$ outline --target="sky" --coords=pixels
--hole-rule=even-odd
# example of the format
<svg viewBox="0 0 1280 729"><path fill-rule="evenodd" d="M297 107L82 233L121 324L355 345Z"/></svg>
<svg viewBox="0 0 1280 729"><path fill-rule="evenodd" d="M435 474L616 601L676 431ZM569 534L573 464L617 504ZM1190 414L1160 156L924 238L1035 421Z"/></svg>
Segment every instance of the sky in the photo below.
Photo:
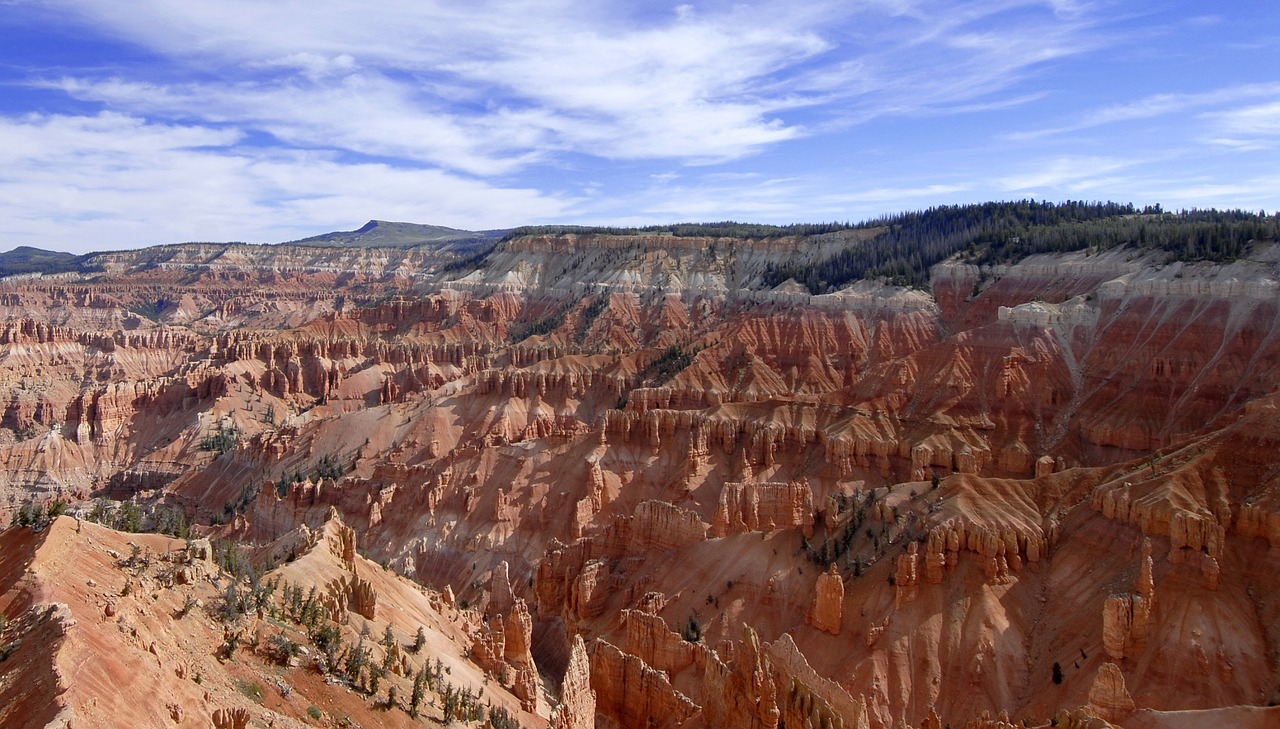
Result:
<svg viewBox="0 0 1280 729"><path fill-rule="evenodd" d="M809 0L805 2L619 2L608 0L337 1L0 0L0 251L19 245L80 252L190 241L277 242L359 226L372 219L427 223L474 230L552 223L625 225L728 220L768 223L855 221L938 205L1026 198L1275 210L1280 201L1280 5L1272 0Z"/></svg>

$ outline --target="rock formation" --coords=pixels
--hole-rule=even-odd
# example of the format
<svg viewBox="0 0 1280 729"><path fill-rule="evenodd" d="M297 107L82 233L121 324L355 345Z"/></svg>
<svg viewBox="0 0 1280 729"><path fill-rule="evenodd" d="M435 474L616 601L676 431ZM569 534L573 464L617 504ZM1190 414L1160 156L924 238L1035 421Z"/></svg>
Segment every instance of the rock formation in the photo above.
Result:
<svg viewBox="0 0 1280 729"><path fill-rule="evenodd" d="M1124 677L1119 668L1113 663L1105 663L1099 668L1089 692L1089 704L1096 709L1101 718L1111 722L1121 721L1134 711L1135 704L1126 687Z"/></svg>
<svg viewBox="0 0 1280 729"><path fill-rule="evenodd" d="M820 630L836 635L840 635L843 612L844 590L843 579L834 563L825 573L819 575L817 579L815 600L808 616L810 624Z"/></svg>
<svg viewBox="0 0 1280 729"><path fill-rule="evenodd" d="M247 729L251 718L250 712L246 709L240 708L233 709L223 708L214 711L211 718L213 724L216 729Z"/></svg>
<svg viewBox="0 0 1280 729"><path fill-rule="evenodd" d="M561 686L560 703L552 714L550 722L551 729L590 729L595 726L596 704L595 694L591 687L590 670L590 662L585 644L581 636L575 636L572 642L570 657Z"/></svg>
<svg viewBox="0 0 1280 729"><path fill-rule="evenodd" d="M806 537L813 537L813 495L808 483L744 483L726 482L721 490L712 530L714 536L721 537L746 531L772 531L776 529L800 528Z"/></svg>

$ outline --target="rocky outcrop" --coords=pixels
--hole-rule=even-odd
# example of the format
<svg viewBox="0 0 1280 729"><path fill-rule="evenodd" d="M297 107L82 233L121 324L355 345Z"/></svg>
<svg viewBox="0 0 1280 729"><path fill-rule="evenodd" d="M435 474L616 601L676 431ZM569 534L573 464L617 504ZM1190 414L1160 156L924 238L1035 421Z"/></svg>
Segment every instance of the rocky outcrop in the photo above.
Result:
<svg viewBox="0 0 1280 729"><path fill-rule="evenodd" d="M533 621L524 601L517 598L505 621L505 641L503 655L506 661L512 665L532 667L534 663L532 652L532 639Z"/></svg>
<svg viewBox="0 0 1280 729"><path fill-rule="evenodd" d="M694 511L682 508L666 502L654 500L647 500L638 504L632 518L631 527L635 548L639 550L652 549L674 550L701 542L706 538L706 526Z"/></svg>
<svg viewBox="0 0 1280 729"><path fill-rule="evenodd" d="M585 565L574 581L573 588L565 605L567 612L581 620L596 618L603 614L605 603L609 593L607 580L609 573L608 563L604 560L592 560Z"/></svg>
<svg viewBox="0 0 1280 729"><path fill-rule="evenodd" d="M1099 717L1109 722L1122 721L1134 711L1135 704L1126 686L1124 677L1116 663L1103 663L1099 669L1089 691L1089 705L1097 711Z"/></svg>
<svg viewBox="0 0 1280 729"><path fill-rule="evenodd" d="M211 719L213 724L216 729L247 729L251 718L251 714L247 709L239 708L224 708L215 710L212 714Z"/></svg>
<svg viewBox="0 0 1280 729"><path fill-rule="evenodd" d="M345 618L344 613L348 611L358 614L370 620L374 619L376 614L378 595L371 582L353 575L332 580L326 587L324 600L332 620L340 622Z"/></svg>
<svg viewBox="0 0 1280 729"><path fill-rule="evenodd" d="M1129 481L1100 488L1093 493L1092 506L1107 518L1126 522L1135 525L1148 537L1160 536L1170 538L1169 561L1176 563L1183 561L1188 553L1204 553L1215 559L1220 558L1225 537L1225 524L1220 520L1224 518L1229 522L1230 513L1216 514L1204 506L1195 512L1178 505L1187 499L1178 494L1147 485L1142 496Z"/></svg>
<svg viewBox="0 0 1280 729"><path fill-rule="evenodd" d="M1144 541L1139 574L1136 580L1135 593L1109 596L1103 606L1103 641L1105 650L1112 659L1120 660L1142 649L1150 632L1151 617L1154 609L1154 592L1152 546L1149 539Z"/></svg>
<svg viewBox="0 0 1280 729"><path fill-rule="evenodd" d="M1087 708L1083 707L1071 711L1064 709L1057 711L1052 720L1053 726L1063 729L1112 729L1112 724L1090 713Z"/></svg>
<svg viewBox="0 0 1280 729"><path fill-rule="evenodd" d="M1046 538L1041 528L1024 525L993 527L978 523L968 516L948 519L929 530L926 548L926 582L940 581L943 568L949 569L956 565L962 551L972 553L978 557L984 576L989 583L998 584L1007 583L1026 565L1036 570L1046 549Z"/></svg>
<svg viewBox="0 0 1280 729"><path fill-rule="evenodd" d="M908 545L907 551L898 557L894 576L895 594L895 605L898 609L915 598L919 581L919 564L918 543L913 542Z"/></svg>
<svg viewBox="0 0 1280 729"><path fill-rule="evenodd" d="M843 579L836 565L832 564L828 571L819 575L816 584L816 592L813 605L807 616L810 624L820 630L836 635L840 635L843 613L844 589Z"/></svg>
<svg viewBox="0 0 1280 729"><path fill-rule="evenodd" d="M752 483L728 482L722 486L712 528L713 537L724 537L730 534L752 531L772 531L778 529L798 528L808 537L812 537L814 521L813 495L808 482L774 483Z"/></svg>
<svg viewBox="0 0 1280 729"><path fill-rule="evenodd" d="M596 697L596 712L607 717L621 729L641 729L647 727L675 728L689 725L699 714L699 708L687 697L672 686L666 673L655 669L636 656L624 652L603 640L595 640L590 651L590 686Z"/></svg>
<svg viewBox="0 0 1280 729"><path fill-rule="evenodd" d="M590 661L585 644L581 636L575 636L572 642L568 664L561 686L560 703L552 713L550 720L550 729L591 729L595 728L596 696L591 687Z"/></svg>
<svg viewBox="0 0 1280 729"><path fill-rule="evenodd" d="M509 569L507 561L501 561L493 570L490 576L488 602L485 609L486 615L491 617L505 615L510 613L515 603L515 599L509 577Z"/></svg>
<svg viewBox="0 0 1280 729"><path fill-rule="evenodd" d="M622 611L623 641L621 648L626 652L640 657L651 666L670 675L676 675L695 663L699 646L688 641L667 626L666 622L659 616L637 610L626 609Z"/></svg>
<svg viewBox="0 0 1280 729"><path fill-rule="evenodd" d="M781 713L778 703L778 688L769 670L769 664L754 630L743 623L741 627L741 641L735 645L734 656L731 664L724 663L715 655L708 656L702 683L704 720L708 726L730 726L748 729L771 729L777 726Z"/></svg>

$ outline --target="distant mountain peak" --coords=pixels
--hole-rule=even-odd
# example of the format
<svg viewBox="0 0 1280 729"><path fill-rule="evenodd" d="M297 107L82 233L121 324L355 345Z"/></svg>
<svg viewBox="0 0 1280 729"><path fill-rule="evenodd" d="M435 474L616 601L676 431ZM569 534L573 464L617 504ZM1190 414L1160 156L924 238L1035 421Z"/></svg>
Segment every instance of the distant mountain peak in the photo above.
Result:
<svg viewBox="0 0 1280 729"><path fill-rule="evenodd" d="M426 245L448 248L466 249L479 244L495 242L505 234L506 230L490 231L470 231L443 226L372 219L359 228L351 231L336 231L289 242L287 244L316 247L356 247L365 248L376 247L409 248Z"/></svg>

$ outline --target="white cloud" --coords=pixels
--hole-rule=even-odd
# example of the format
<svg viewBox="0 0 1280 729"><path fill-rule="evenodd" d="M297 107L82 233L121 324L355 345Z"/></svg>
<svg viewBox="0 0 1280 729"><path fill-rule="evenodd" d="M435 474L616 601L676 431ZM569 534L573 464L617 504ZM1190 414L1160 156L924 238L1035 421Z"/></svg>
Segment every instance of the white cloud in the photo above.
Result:
<svg viewBox="0 0 1280 729"><path fill-rule="evenodd" d="M1263 104L1233 109L1207 115L1214 123L1217 129L1223 134L1237 136L1280 136L1280 100Z"/></svg>
<svg viewBox="0 0 1280 729"><path fill-rule="evenodd" d="M1131 160L1101 157L1060 157L1036 162L1028 171L999 178L995 182L1002 188L1012 193L1050 189L1074 187L1080 189L1092 189L1097 187L1096 181L1101 175L1134 166L1135 162Z"/></svg>
<svg viewBox="0 0 1280 729"><path fill-rule="evenodd" d="M242 120L296 145L340 147L367 154L409 157L477 175L504 174L566 150L615 159L670 159L705 165L738 159L773 145L831 128L833 118L855 123L878 116L990 109L1035 98L1023 93L1014 102L990 96L1012 87L1045 61L1084 52L1104 41L1085 4L1064 0L1005 0L983 3L925 3L897 0L852 4L833 2L676 6L670 13L637 20L631 5L494 0L463 5L388 2L356 7L340 0L266 3L234 0L212 5L142 0L125 12L106 0L51 0L69 13L194 68L216 67L227 81L167 84L135 78L120 80L85 77L64 85L82 98L122 105L129 113L211 121ZM801 122L798 113L817 109L818 114Z"/></svg>
<svg viewBox="0 0 1280 729"><path fill-rule="evenodd" d="M1087 112L1072 123L1056 127L1024 131L1007 135L1011 140L1031 140L1108 125L1153 118L1208 107L1217 107L1249 99L1280 96L1280 83L1235 85L1200 93L1165 93L1150 95L1131 102L1107 106Z"/></svg>
<svg viewBox="0 0 1280 729"><path fill-rule="evenodd" d="M384 164L342 164L326 153L240 150L230 153L224 146L237 141L237 131L152 124L116 113L93 117L29 117L18 121L0 119L0 241L80 251L192 240L245 240L274 242L357 225L370 218L423 221L463 228L501 227L557 217L573 202L526 189L499 187L436 170L395 168Z"/></svg>

